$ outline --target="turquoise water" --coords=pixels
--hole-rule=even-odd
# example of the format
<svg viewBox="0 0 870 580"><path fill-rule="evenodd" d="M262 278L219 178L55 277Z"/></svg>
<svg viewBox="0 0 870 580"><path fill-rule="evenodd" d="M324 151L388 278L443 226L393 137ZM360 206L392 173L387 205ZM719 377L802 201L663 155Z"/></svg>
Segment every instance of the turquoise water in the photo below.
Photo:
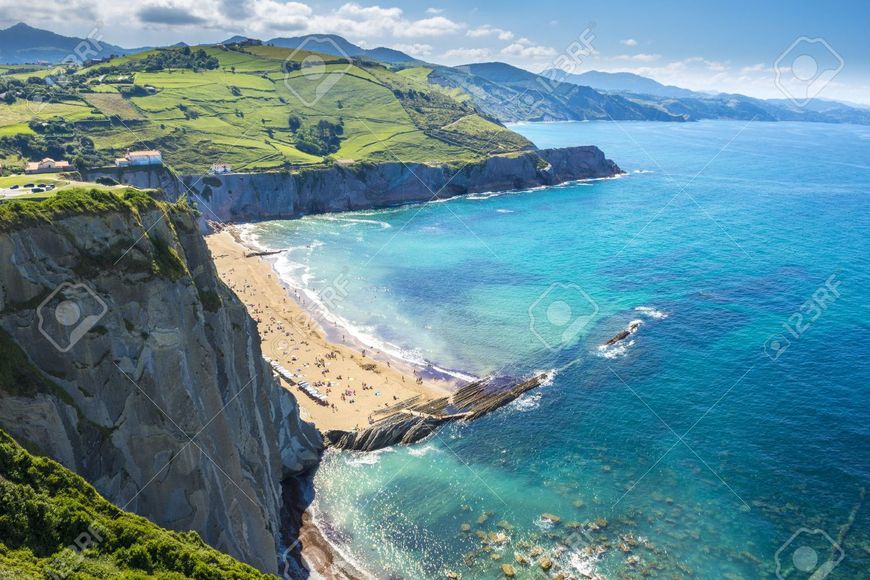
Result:
<svg viewBox="0 0 870 580"><path fill-rule="evenodd" d="M450 426L422 444L373 454L329 453L316 477L317 509L334 540L378 577L440 578L450 569L468 578L497 578L502 563L514 563L519 577L545 577L539 567L516 565L513 554L538 546L567 572L594 571L605 577L776 577L778 557L784 578L801 578L820 568L832 578L870 578L870 519L860 491L870 483L870 365L868 361L870 128L849 126L720 122L686 123L565 123L514 127L542 147L595 143L630 173L623 178L499 195L480 195L420 206L257 224L250 232L263 246L294 249L277 264L285 278L315 294L326 288L341 288L328 307L360 336L410 358L478 375L492 372L521 376L537 370L558 369L551 384L472 424ZM629 338L602 351L600 345L635 319L643 322ZM543 513L557 514L559 523L542 520Z"/></svg>

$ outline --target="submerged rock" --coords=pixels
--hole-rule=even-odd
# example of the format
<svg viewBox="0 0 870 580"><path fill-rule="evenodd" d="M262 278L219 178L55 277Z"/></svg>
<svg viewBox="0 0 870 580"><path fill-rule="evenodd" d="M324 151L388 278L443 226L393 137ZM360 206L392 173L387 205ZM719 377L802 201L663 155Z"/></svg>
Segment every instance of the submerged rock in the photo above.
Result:
<svg viewBox="0 0 870 580"><path fill-rule="evenodd" d="M504 576L510 578L515 577L516 573L514 567L509 564L501 564L501 570Z"/></svg>
<svg viewBox="0 0 870 580"><path fill-rule="evenodd" d="M633 334L639 328L643 321L635 320L630 322L626 328L615 335L612 338L605 342L603 346L610 346L619 342L627 338Z"/></svg>

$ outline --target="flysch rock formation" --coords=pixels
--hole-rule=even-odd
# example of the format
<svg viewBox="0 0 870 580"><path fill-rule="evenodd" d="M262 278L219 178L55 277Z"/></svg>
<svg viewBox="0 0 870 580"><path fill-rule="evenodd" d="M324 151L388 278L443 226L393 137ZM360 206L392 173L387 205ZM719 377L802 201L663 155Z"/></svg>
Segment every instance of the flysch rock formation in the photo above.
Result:
<svg viewBox="0 0 870 580"><path fill-rule="evenodd" d="M0 393L0 426L32 449L57 460L84 477L112 502L168 528L197 531L211 545L266 572L278 572L282 482L316 466L323 441L314 427L302 421L294 397L278 385L262 357L256 326L237 297L220 281L193 212L154 203L153 207L93 214L74 214L47 222L32 221L0 230L0 332L19 346L50 387ZM39 304L62 284L85 284L75 300L83 301L81 313L105 312L67 353L58 349L40 331ZM56 312L41 312L51 334L64 325L50 324ZM54 338L65 349L64 337Z"/></svg>
<svg viewBox="0 0 870 580"><path fill-rule="evenodd" d="M334 448L358 451L374 451L398 444L406 445L420 441L434 432L439 426L452 421L470 421L483 416L513 401L526 392L539 386L547 380L548 375L540 374L525 380L496 380L490 377L465 385L450 396L426 402L418 402L418 398L413 398L378 413L372 424L363 429L352 431L331 430L324 434L328 444Z"/></svg>

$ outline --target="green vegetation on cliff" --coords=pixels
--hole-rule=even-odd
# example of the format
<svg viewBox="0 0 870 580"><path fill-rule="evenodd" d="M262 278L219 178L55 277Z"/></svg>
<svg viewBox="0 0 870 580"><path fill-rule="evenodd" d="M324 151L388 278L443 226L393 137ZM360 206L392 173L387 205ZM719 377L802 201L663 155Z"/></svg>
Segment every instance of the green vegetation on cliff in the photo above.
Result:
<svg viewBox="0 0 870 580"><path fill-rule="evenodd" d="M52 460L29 453L0 429L0 577L39 579L58 576L77 579L96 578L149 578L215 580L223 578L256 579L269 577L206 545L195 532L177 532L164 529L141 517L122 511L99 495L96 490L83 479Z"/></svg>
<svg viewBox="0 0 870 580"><path fill-rule="evenodd" d="M78 265L76 270L80 275L93 274L100 270L114 265L118 257L128 252L136 245L146 249L144 255L149 261L141 263L132 257L123 264L127 269L144 268L154 274L172 279L177 279L189 273L186 265L173 240L163 239L147 225L142 222L140 211L151 210L163 212L164 218L195 212L184 197L173 203L157 200L147 191L131 187L73 187L60 190L53 196L43 199L14 199L0 204L0 233L18 228L53 222L60 219L73 216L116 214L131 215L135 228L125 232L129 237L119 235L115 245L119 255L101 254L90 256L89 260ZM173 219L166 219L166 224L171 228L175 228Z"/></svg>
<svg viewBox="0 0 870 580"><path fill-rule="evenodd" d="M214 163L228 163L237 171L273 170L341 161L462 162L533 147L529 141L480 113L470 100L455 99L456 94L430 84L424 75L405 74L396 68L371 61L323 55L323 69L312 69L304 59L313 53L271 46L215 46L192 49L159 49L121 57L82 69L66 71L59 82L47 82L44 74L0 70L0 93L6 93L6 102L0 104L0 162L6 167L20 167L25 159L46 157L67 159L82 168L110 164L127 149L160 148L167 164L184 173L206 172Z"/></svg>
<svg viewBox="0 0 870 580"><path fill-rule="evenodd" d="M109 188L91 187L74 187L58 191L56 195L41 200L13 199L0 204L0 232L10 228L36 222L49 222L66 216L82 214L96 214L114 211L130 211L137 212L143 209L168 205L155 199L146 191L130 187Z"/></svg>

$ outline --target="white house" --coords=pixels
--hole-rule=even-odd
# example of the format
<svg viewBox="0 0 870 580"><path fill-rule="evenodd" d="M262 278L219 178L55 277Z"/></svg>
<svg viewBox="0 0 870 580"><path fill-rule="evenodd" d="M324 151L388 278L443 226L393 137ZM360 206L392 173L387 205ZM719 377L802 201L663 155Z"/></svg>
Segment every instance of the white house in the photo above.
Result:
<svg viewBox="0 0 870 580"><path fill-rule="evenodd" d="M212 174L228 174L232 172L232 168L229 164L221 163L212 164L211 171Z"/></svg>
<svg viewBox="0 0 870 580"><path fill-rule="evenodd" d="M119 158L115 160L117 166L123 167L132 166L144 166L161 165L163 164L161 151L156 150L150 150L146 151L133 151L127 152L123 158Z"/></svg>

